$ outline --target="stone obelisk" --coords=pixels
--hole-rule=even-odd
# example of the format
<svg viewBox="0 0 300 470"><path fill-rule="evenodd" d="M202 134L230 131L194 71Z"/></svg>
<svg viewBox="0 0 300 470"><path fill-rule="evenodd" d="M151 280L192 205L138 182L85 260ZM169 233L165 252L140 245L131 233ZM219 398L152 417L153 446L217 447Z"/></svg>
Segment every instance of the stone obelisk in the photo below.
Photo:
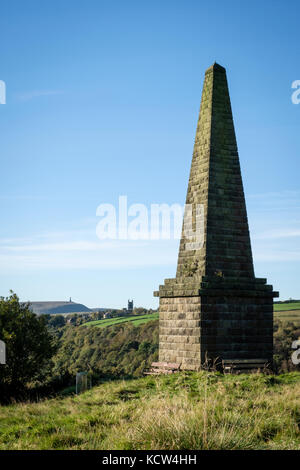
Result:
<svg viewBox="0 0 300 470"><path fill-rule="evenodd" d="M232 113L225 68L215 63L206 70L186 200L186 204L192 206L192 229L196 224L197 206L202 207L202 242L193 245L183 229L179 251L176 278L166 280L153 295L160 297L159 342L159 362L164 363L175 363L183 369L200 369L204 364L215 362L220 368L229 364L236 369L251 369L272 364L273 346L273 297L279 296L271 286L266 284L266 279L255 278L244 194Z"/></svg>

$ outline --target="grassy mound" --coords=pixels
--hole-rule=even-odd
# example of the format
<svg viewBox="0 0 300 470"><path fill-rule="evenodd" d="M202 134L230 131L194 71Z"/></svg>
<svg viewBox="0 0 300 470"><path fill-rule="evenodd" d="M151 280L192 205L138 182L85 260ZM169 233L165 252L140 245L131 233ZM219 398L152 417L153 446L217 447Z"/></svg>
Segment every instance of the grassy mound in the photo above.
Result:
<svg viewBox="0 0 300 470"><path fill-rule="evenodd" d="M214 373L200 372L202 373L181 373L170 376L150 377L125 381L107 382L79 396L71 396L45 400L38 403L16 404L0 408L0 449L298 449L300 445L300 409L299 405L300 387L300 373L290 373L275 377L259 374L235 376L224 376Z"/></svg>

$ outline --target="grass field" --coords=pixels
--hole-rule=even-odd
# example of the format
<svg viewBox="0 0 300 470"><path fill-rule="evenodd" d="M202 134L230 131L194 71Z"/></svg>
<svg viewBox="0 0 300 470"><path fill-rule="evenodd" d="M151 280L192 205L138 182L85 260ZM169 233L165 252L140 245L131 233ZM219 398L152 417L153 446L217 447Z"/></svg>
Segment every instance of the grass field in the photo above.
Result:
<svg viewBox="0 0 300 470"><path fill-rule="evenodd" d="M151 320L155 320L159 318L159 316L158 312L155 312L155 313L143 315L138 315L126 317L120 317L101 320L99 320L87 322L81 325L82 326L88 326L105 327L122 323L131 322L134 326L140 325L144 323L146 323Z"/></svg>
<svg viewBox="0 0 300 470"><path fill-rule="evenodd" d="M300 302L289 302L291 303L278 304L274 304L274 312L287 311L297 310L300 311Z"/></svg>
<svg viewBox="0 0 300 470"><path fill-rule="evenodd" d="M300 325L300 302L290 302L292 303L278 304L274 304L274 318L282 321L295 323L296 325Z"/></svg>
<svg viewBox="0 0 300 470"><path fill-rule="evenodd" d="M300 310L292 310L290 311L284 311L274 312L274 318L282 321L286 321L294 323L298 325L299 323L300 325Z"/></svg>
<svg viewBox="0 0 300 470"><path fill-rule="evenodd" d="M194 373L182 373L170 376L148 377L135 380L108 382L78 396L68 396L44 400L37 403L14 404L0 407L0 449L184 449L299 449L300 445L300 373L291 373L278 376L266 376L259 374L235 376L204 372Z"/></svg>
<svg viewBox="0 0 300 470"><path fill-rule="evenodd" d="M105 327L127 322L132 322L136 326L159 318L159 313L157 312L151 314L135 316L126 317L122 317L100 320L92 321L85 323L80 326L88 326ZM288 321L300 324L300 302L292 302L285 304L274 304L274 318L279 319L283 321Z"/></svg>

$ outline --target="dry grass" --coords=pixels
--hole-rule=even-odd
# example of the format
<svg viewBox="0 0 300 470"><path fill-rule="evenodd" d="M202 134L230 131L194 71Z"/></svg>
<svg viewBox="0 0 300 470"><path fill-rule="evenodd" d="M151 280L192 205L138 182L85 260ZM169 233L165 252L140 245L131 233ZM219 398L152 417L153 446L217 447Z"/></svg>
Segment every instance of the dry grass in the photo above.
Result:
<svg viewBox="0 0 300 470"><path fill-rule="evenodd" d="M171 377L148 378L107 383L81 395L42 401L38 403L17 404L0 408L0 449L300 449L300 377L299 373L286 374L280 377L257 375L225 376L202 372L204 373L176 374Z"/></svg>

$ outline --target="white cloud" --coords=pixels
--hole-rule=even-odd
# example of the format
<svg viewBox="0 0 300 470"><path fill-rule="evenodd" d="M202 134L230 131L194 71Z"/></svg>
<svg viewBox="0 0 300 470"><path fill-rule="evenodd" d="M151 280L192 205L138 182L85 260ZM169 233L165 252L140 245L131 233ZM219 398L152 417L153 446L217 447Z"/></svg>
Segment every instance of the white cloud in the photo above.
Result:
<svg viewBox="0 0 300 470"><path fill-rule="evenodd" d="M129 240L97 240L95 234L89 239L74 240L75 231L63 234L49 234L45 240L45 235L26 238L0 239L0 272L39 269L55 269L59 270L66 269L120 269L151 266L174 265L177 257L178 241L171 240L161 241Z"/></svg>
<svg viewBox="0 0 300 470"><path fill-rule="evenodd" d="M250 194L246 197L251 199L268 200L275 201L278 199L298 199L299 201L300 195L300 191L296 190L282 190L284 191L270 192L264 193Z"/></svg>
<svg viewBox="0 0 300 470"><path fill-rule="evenodd" d="M57 90L32 90L30 91L17 93L15 96L20 101L29 101L35 98L46 96L50 96L63 94L63 91Z"/></svg>
<svg viewBox="0 0 300 470"><path fill-rule="evenodd" d="M251 195L248 199L248 209L249 225L253 251L254 262L258 261L273 262L299 262L300 258L299 244L300 230L300 191L296 190L287 190L283 191L261 194Z"/></svg>
<svg viewBox="0 0 300 470"><path fill-rule="evenodd" d="M46 251L46 252L77 251L96 251L108 249L114 247L113 243L105 243L85 241L83 240L81 241L70 241L58 243L31 244L23 245L2 246L2 250L3 249L14 252L34 252L38 251L41 252Z"/></svg>
<svg viewBox="0 0 300 470"><path fill-rule="evenodd" d="M135 267L160 266L175 266L177 260L179 240L99 240L96 236L96 217L77 222L77 227L72 225L69 231L42 233L26 237L0 239L0 272L12 271L14 272L30 270L105 269L130 269ZM297 204L300 200L300 191L286 191L264 195L255 195L250 204L249 221L253 252L254 262L300 262L300 249L298 237L300 237L300 222L297 218L297 213L291 203L292 198ZM278 201L282 201L283 211L279 214L271 205L277 206ZM265 203L266 211L260 211Z"/></svg>
<svg viewBox="0 0 300 470"><path fill-rule="evenodd" d="M254 254L254 262L259 261L259 262L263 261L274 262L285 261L283 262L294 261L300 261L300 251L281 251L272 250L268 251L255 251Z"/></svg>
<svg viewBox="0 0 300 470"><path fill-rule="evenodd" d="M263 232L259 234L253 235L253 239L259 240L278 239L287 238L300 237L300 229L286 229L284 230L275 230Z"/></svg>

